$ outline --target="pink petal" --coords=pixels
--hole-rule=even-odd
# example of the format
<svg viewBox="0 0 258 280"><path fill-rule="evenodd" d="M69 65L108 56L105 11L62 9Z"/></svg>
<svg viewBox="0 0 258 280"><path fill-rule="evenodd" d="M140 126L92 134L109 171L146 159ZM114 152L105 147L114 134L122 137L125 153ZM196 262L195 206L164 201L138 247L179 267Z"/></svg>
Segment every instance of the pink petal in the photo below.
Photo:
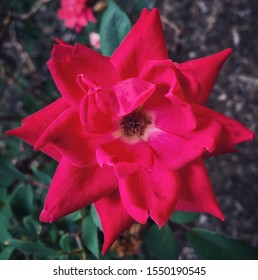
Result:
<svg viewBox="0 0 258 280"><path fill-rule="evenodd" d="M167 132L171 133L180 134L184 134L196 128L197 124L196 118L194 114L190 105L182 101L178 97L174 96L170 97L171 101L165 105L155 108L155 127Z"/></svg>
<svg viewBox="0 0 258 280"><path fill-rule="evenodd" d="M166 132L159 129L153 129L153 131L149 133L149 136L147 140L148 144L152 147L159 158L171 169L176 170L180 168L201 156L206 152L213 152L216 146L219 137L221 132L221 127L219 123L215 122L211 122L206 126L198 127L193 131L190 132L183 137L175 134L171 134Z"/></svg>
<svg viewBox="0 0 258 280"><path fill-rule="evenodd" d="M47 128L51 125L54 120L68 108L70 107L64 99L61 98L47 106L35 113L29 116L22 121L22 126L18 128L11 130L7 131L6 134L18 137L22 139L28 143L34 145ZM61 155L58 151L53 145L49 144L41 148L41 152L42 151L47 154L51 157L59 161L61 159Z"/></svg>
<svg viewBox="0 0 258 280"><path fill-rule="evenodd" d="M135 222L131 216L127 212L123 206L120 198L119 193L117 190L94 203L99 216L104 234L104 242L102 250L103 256L107 252L116 239Z"/></svg>
<svg viewBox="0 0 258 280"><path fill-rule="evenodd" d="M98 148L96 152L96 156L98 163L102 166L105 164L114 167L115 172L118 177L123 177L136 171L141 167L147 170L151 170L153 163L153 153L149 146L144 142L138 142L134 144L129 144L124 142L120 139L117 139L102 145Z"/></svg>
<svg viewBox="0 0 258 280"><path fill-rule="evenodd" d="M232 52L232 49L226 49L213 55L193 60L187 61L181 64L179 64L179 68L185 76L189 81L188 84L183 81L179 82L184 90L186 99L191 103L200 104L205 104L207 101L221 69L226 60ZM199 89L191 85L195 85L196 80L199 84Z"/></svg>
<svg viewBox="0 0 258 280"><path fill-rule="evenodd" d="M179 170L179 172L181 183L181 190L175 210L186 211L200 212L204 212L209 213L217 217L222 220L224 220L224 216L216 200L206 168L202 160L198 159L185 167Z"/></svg>
<svg viewBox="0 0 258 280"><path fill-rule="evenodd" d="M101 98L99 98L99 96L105 94L107 92L96 91L86 95L85 96L82 101L80 105L80 119L83 126L88 132L95 133L99 133L99 134L108 132L112 130L114 125L112 121L112 114L107 112L102 111L100 106L99 101L102 102ZM106 108L106 111L109 109L110 108Z"/></svg>
<svg viewBox="0 0 258 280"><path fill-rule="evenodd" d="M115 114L118 116L123 116L128 114L133 111L138 107L140 106L151 96L155 89L155 85L149 82L145 81L136 78L133 78L122 81L114 86L113 85L112 91L116 100L119 105L119 111Z"/></svg>
<svg viewBox="0 0 258 280"><path fill-rule="evenodd" d="M64 216L87 206L114 191L117 187L117 180L113 172L112 168L108 167L91 166L84 168L79 168L73 165L64 158L60 162L55 173L48 192L43 209L40 216L40 222L52 222L63 217Z"/></svg>
<svg viewBox="0 0 258 280"><path fill-rule="evenodd" d="M118 73L110 61L110 58L106 57L95 51L83 45L76 43L74 49L72 60L73 64L76 64L77 68L83 70L78 74L83 74L96 84L105 89L109 89L113 85L120 81L120 77Z"/></svg>
<svg viewBox="0 0 258 280"><path fill-rule="evenodd" d="M209 119L217 122L221 124L222 128L222 132L217 144L215 151L208 156L211 156L235 151L234 145L236 145L243 142L252 140L256 136L253 132L240 123L226 116L212 110L206 107L195 104L191 106L197 118Z"/></svg>
<svg viewBox="0 0 258 280"><path fill-rule="evenodd" d="M93 13L91 8L87 7L85 10L85 14L88 21L95 23L96 23L97 20L96 19Z"/></svg>
<svg viewBox="0 0 258 280"><path fill-rule="evenodd" d="M160 61L154 60L146 62L143 67L140 74L140 78L151 82L152 83L156 84L156 89L155 93L151 97L144 106L148 109L165 105L167 101L164 96L173 103L175 98L185 101L184 93L179 82L182 75L178 69L177 64L170 60L162 60Z"/></svg>
<svg viewBox="0 0 258 280"><path fill-rule="evenodd" d="M96 146L103 141L106 137L90 137L81 125L78 113L72 108L67 110L56 119L41 136L38 140L34 147L34 149L40 148L50 143L54 145L58 151L74 165L80 167L84 167L95 163L96 165L95 152Z"/></svg>
<svg viewBox="0 0 258 280"><path fill-rule="evenodd" d="M144 80L148 81L154 84L166 85L170 88L171 84L176 83L176 78L175 71L173 71L177 68L175 67L173 61L167 59L165 60L155 60L147 61L143 66L140 73L140 78Z"/></svg>
<svg viewBox="0 0 258 280"><path fill-rule="evenodd" d="M179 181L176 173L165 168L163 164L156 160L153 167L152 171L141 169L130 175L119 180L119 189L122 202L128 213L139 223L145 223L149 216L157 223L159 227L163 226L169 218L175 206L179 191Z"/></svg>
<svg viewBox="0 0 258 280"><path fill-rule="evenodd" d="M54 44L54 46L51 52L52 57L54 57L56 59L61 60L68 59L72 56L74 47L70 45L58 38L56 38L56 44Z"/></svg>
<svg viewBox="0 0 258 280"><path fill-rule="evenodd" d="M47 64L57 87L68 103L78 107L85 93L77 83L77 75L83 74L96 84L104 88L108 88L119 81L119 76L107 57L105 57L87 47L77 43L73 48L72 56L70 49L65 45L54 45L52 53L52 57ZM60 58L61 54L55 55L60 52L62 52L64 58Z"/></svg>
<svg viewBox="0 0 258 280"><path fill-rule="evenodd" d="M158 9L154 9L151 11L146 10L148 9L143 9L140 17L134 26L121 44L111 57L111 61L121 75L122 79L125 79L138 76L142 67L147 61L152 60L160 60L167 59L168 57L166 46L159 13Z"/></svg>

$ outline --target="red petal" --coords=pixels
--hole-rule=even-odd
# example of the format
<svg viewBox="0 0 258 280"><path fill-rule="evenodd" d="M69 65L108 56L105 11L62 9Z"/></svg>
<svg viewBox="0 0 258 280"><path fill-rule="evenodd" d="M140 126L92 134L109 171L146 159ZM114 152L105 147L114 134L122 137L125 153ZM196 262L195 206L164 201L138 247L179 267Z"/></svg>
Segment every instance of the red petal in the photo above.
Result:
<svg viewBox="0 0 258 280"><path fill-rule="evenodd" d="M132 77L138 77L139 74L142 67L147 61L152 60L162 60L168 58L164 36L159 13L158 9L154 9L151 11L144 9L142 12L140 17L134 26L121 44L111 57L111 61L121 75L122 79L126 79Z"/></svg>
<svg viewBox="0 0 258 280"><path fill-rule="evenodd" d="M80 168L73 166L70 162L65 159L62 159L59 164L55 173L46 198L45 204L40 216L40 221L45 222L49 222L51 223L56 220L63 217L68 214L85 207L114 191L117 187L117 180L113 172L112 168L108 167L91 166L84 168Z"/></svg>
<svg viewBox="0 0 258 280"><path fill-rule="evenodd" d="M185 77L180 83L184 91L186 99L191 103L200 104L205 104L207 101L221 69L226 60L232 52L232 49L226 49L213 55L193 60L187 61L183 63L178 65L178 66L182 73ZM196 80L200 86L196 88ZM189 80L186 84L186 77Z"/></svg>
<svg viewBox="0 0 258 280"><path fill-rule="evenodd" d="M171 134L158 129L154 129L154 130L150 132L147 140L148 144L152 147L159 158L171 169L176 170L180 168L199 157L203 155L206 151L213 152L216 146L218 138L220 135L221 130L221 126L216 122L210 122L209 125L202 127L190 132L183 137L175 134Z"/></svg>
<svg viewBox="0 0 258 280"><path fill-rule="evenodd" d="M97 133L101 134L104 133L111 131L114 125L112 121L112 116L113 114L105 112L102 111L99 105L99 100L101 103L101 98L99 98L99 96L105 94L106 92L102 93L101 91L99 92L94 92L90 94L87 94L83 99L80 106L80 119L83 126L88 132Z"/></svg>
<svg viewBox="0 0 258 280"><path fill-rule="evenodd" d="M157 223L159 227L163 226L169 218L175 206L179 190L179 181L176 173L169 170L162 165L159 161L155 161L152 171L148 171L141 169L134 173L126 177L119 180L119 189L122 202L127 211L134 219L140 223L145 223L149 216Z"/></svg>
<svg viewBox="0 0 258 280"><path fill-rule="evenodd" d="M77 83L77 76L83 74L89 79L100 86L105 88L111 86L119 81L119 77L115 69L110 62L108 58L103 56L87 47L80 44L76 44L71 55L71 49L66 45L54 45L52 53L52 57L47 63L52 76L60 92L71 105L78 106L85 93Z"/></svg>
<svg viewBox="0 0 258 280"><path fill-rule="evenodd" d="M54 120L68 108L70 107L66 101L62 97L56 101L52 103L35 113L29 116L22 121L22 126L18 128L11 130L7 131L6 134L18 137L22 139L28 143L34 145L47 128L51 125ZM52 144L44 146L41 150L45 153L57 160L60 160L61 156L59 152L55 148Z"/></svg>
<svg viewBox="0 0 258 280"><path fill-rule="evenodd" d="M135 110L135 109L139 107L151 96L155 89L155 85L149 82L145 81L136 78L132 78L123 81L114 86L113 85L112 92L114 93L114 97L116 100L119 106L119 111L115 114L118 116L123 116L128 114Z"/></svg>
<svg viewBox="0 0 258 280"><path fill-rule="evenodd" d="M116 175L119 177L123 177L128 175L137 170L141 167L151 171L153 163L153 153L150 147L144 142L139 142L134 144L130 144L126 143L119 139L115 140L110 142L106 144L102 144L100 148L98 148L96 152L96 156L98 163L102 166L106 164L115 168Z"/></svg>
<svg viewBox="0 0 258 280"><path fill-rule="evenodd" d="M203 119L216 121L221 124L222 128L222 132L220 137L218 140L217 146L214 152L209 156L231 152L235 151L234 145L236 145L242 142L248 141L252 140L255 136L253 132L240 123L228 117L210 109L206 107L195 104L191 106L198 119L203 118Z"/></svg>
<svg viewBox="0 0 258 280"><path fill-rule="evenodd" d="M196 128L197 124L195 116L192 111L192 109L189 104L182 101L177 97L173 95L170 96L171 101L165 105L155 108L155 120L154 122L156 127L164 131L171 133L180 134L184 134Z"/></svg>
<svg viewBox="0 0 258 280"><path fill-rule="evenodd" d="M155 60L147 61L143 66L140 73L140 79L142 79L150 82L154 84L165 85L169 87L177 82L175 73L176 67L173 62L173 61L166 59L168 60Z"/></svg>
<svg viewBox="0 0 258 280"><path fill-rule="evenodd" d="M40 148L50 143L54 145L59 152L65 157L73 164L79 167L84 167L96 163L95 154L95 150L97 145L103 141L104 141L105 137L90 137L83 128L80 122L78 114L73 108L67 110L56 119L41 136L38 140L34 147L34 149Z"/></svg>
<svg viewBox="0 0 258 280"><path fill-rule="evenodd" d="M72 56L74 47L70 45L58 38L55 40L57 44L54 44L54 46L51 52L52 57L53 57L58 60L63 60L68 59Z"/></svg>
<svg viewBox="0 0 258 280"><path fill-rule="evenodd" d="M173 103L175 103L175 98L180 99L182 104L185 100L184 93L179 82L182 77L181 73L176 66L177 64L170 60L154 61L148 61L144 66L140 74L140 78L149 81L154 84L156 84L156 89L155 93L147 102L144 106L149 109L154 108L165 105L168 103L164 96L168 99ZM179 101L176 102L179 103Z"/></svg>
<svg viewBox="0 0 258 280"><path fill-rule="evenodd" d="M222 220L224 220L224 216L216 200L206 168L202 160L200 159L196 161L179 170L178 174L179 173L181 181L181 190L175 210L186 211L200 212L204 212L209 213L217 217Z"/></svg>
<svg viewBox="0 0 258 280"><path fill-rule="evenodd" d="M135 222L128 214L121 202L120 196L118 191L114 191L114 192L107 196L99 200L94 204L98 213L101 223L104 234L104 242L102 250L103 256L108 250L117 238Z"/></svg>

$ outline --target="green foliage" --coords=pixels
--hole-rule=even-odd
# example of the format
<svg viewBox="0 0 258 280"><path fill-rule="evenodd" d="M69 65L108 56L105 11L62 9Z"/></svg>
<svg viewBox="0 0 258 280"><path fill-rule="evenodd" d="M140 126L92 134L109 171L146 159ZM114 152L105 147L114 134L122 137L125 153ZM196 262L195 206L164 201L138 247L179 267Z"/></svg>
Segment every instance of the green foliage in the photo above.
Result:
<svg viewBox="0 0 258 280"><path fill-rule="evenodd" d="M0 226L1 224L0 231L0 243L4 244L5 243L9 241L12 237L8 231L7 226L7 222L3 214L0 213Z"/></svg>
<svg viewBox="0 0 258 280"><path fill-rule="evenodd" d="M141 12L143 8L147 8L150 9L154 7L156 1L154 0L133 0L133 4L135 8L138 12Z"/></svg>
<svg viewBox="0 0 258 280"><path fill-rule="evenodd" d="M1 165L0 174L0 179L1 177L0 184L0 188L3 187L7 187L11 184L16 180L18 179L23 180L25 179L25 176L16 168L8 157L4 156L0 156L0 167Z"/></svg>
<svg viewBox="0 0 258 280"><path fill-rule="evenodd" d="M234 240L228 236L211 231L199 228L192 228L187 234L190 243L196 251L198 253L205 259L215 259L215 260L219 259L223 260L223 259L227 260L231 259L233 260L240 259L258 259L258 250L246 242L239 240Z"/></svg>
<svg viewBox="0 0 258 280"><path fill-rule="evenodd" d="M102 228L99 217L95 208L93 204L90 209L90 213L93 221L96 226L98 227L101 232L102 230Z"/></svg>
<svg viewBox="0 0 258 280"><path fill-rule="evenodd" d="M64 251L65 252L70 252L72 249L71 242L69 234L66 234L62 236L59 242L61 247Z"/></svg>
<svg viewBox="0 0 258 280"><path fill-rule="evenodd" d="M15 188L11 196L10 195L10 200L12 208L16 214L19 219L23 216L28 215L33 212L33 206L34 194L31 186L27 184L22 184L15 187Z"/></svg>
<svg viewBox="0 0 258 280"><path fill-rule="evenodd" d="M151 257L153 257L156 259L176 259L178 258L176 241L174 236L168 225L163 226L160 230L156 224L155 224L151 226L151 227L148 231L144 240L144 246L146 249L146 251L151 253Z"/></svg>
<svg viewBox="0 0 258 280"><path fill-rule="evenodd" d="M97 227L95 224L91 216L89 216L83 221L82 226L82 239L84 244L89 251L97 258L99 258L99 250L98 231Z"/></svg>
<svg viewBox="0 0 258 280"><path fill-rule="evenodd" d="M17 240L14 239L10 241L10 247L17 250L21 251L23 253L28 256L31 255L41 258L47 259L56 258L59 253L56 251L48 247L44 244L43 243L38 241L36 242L25 241Z"/></svg>
<svg viewBox="0 0 258 280"><path fill-rule="evenodd" d="M101 50L103 54L107 56L111 56L115 50L122 41L127 34L131 28L131 24L129 19L125 13L120 9L114 1L109 1L108 8L104 13L101 20L100 28L101 46Z"/></svg>
<svg viewBox="0 0 258 280"><path fill-rule="evenodd" d="M184 223L182 224L192 222L197 219L199 215L198 213L190 212L175 211L170 218L171 221L177 223Z"/></svg>

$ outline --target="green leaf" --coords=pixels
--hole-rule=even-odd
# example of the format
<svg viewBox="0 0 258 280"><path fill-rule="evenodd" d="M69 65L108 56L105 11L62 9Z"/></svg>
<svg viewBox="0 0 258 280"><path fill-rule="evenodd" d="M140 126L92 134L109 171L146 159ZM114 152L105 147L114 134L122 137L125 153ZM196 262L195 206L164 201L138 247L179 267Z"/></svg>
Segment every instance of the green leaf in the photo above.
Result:
<svg viewBox="0 0 258 280"><path fill-rule="evenodd" d="M3 215L4 216L7 223L9 223L10 220L13 216L12 210L10 204L9 198L7 196L4 200L3 198L1 202L0 200L0 215Z"/></svg>
<svg viewBox="0 0 258 280"><path fill-rule="evenodd" d="M199 213L189 212L185 212L178 211L174 212L170 218L171 221L177 223L188 223L193 221L197 219L199 215Z"/></svg>
<svg viewBox="0 0 258 280"><path fill-rule="evenodd" d="M51 181L52 180L50 176L44 172L40 170L35 167L31 167L31 168L33 172L38 178L41 183L48 185L50 185Z"/></svg>
<svg viewBox="0 0 258 280"><path fill-rule="evenodd" d="M31 214L33 211L33 202L34 194L31 186L26 184L21 184L15 188L10 198L11 205L14 212L18 217L22 217L26 215Z"/></svg>
<svg viewBox="0 0 258 280"><path fill-rule="evenodd" d="M10 241L10 247L13 247L11 248L16 249L24 253L25 254L27 254L43 258L48 258L48 259L56 257L60 254L56 251L48 247L44 244L40 242L34 242L22 241L14 239Z"/></svg>
<svg viewBox="0 0 258 280"><path fill-rule="evenodd" d="M59 243L62 249L66 252L70 252L72 250L70 240L69 234L64 234L66 235L63 235L60 239Z"/></svg>
<svg viewBox="0 0 258 280"><path fill-rule="evenodd" d="M133 4L137 11L140 12L143 8L147 8L150 9L154 7L156 1L154 0L133 0Z"/></svg>
<svg viewBox="0 0 258 280"><path fill-rule="evenodd" d="M4 156L0 156L0 179L1 177L0 183L0 187L7 187L11 184L17 179L21 180L25 180L26 178L13 164L9 158Z"/></svg>
<svg viewBox="0 0 258 280"><path fill-rule="evenodd" d="M82 239L85 246L96 258L99 258L99 246L98 235L98 231L97 227L93 221L92 217L91 216L87 216L86 219L83 220L82 227Z"/></svg>
<svg viewBox="0 0 258 280"><path fill-rule="evenodd" d="M6 260L10 259L11 254L13 253L14 249L10 247L5 247L7 248L4 248L0 254L0 260Z"/></svg>
<svg viewBox="0 0 258 280"><path fill-rule="evenodd" d="M30 237L30 238L34 238L38 235L40 234L41 228L41 224L37 221L31 216L26 216L25 218L24 216L23 223L27 233L26 235Z"/></svg>
<svg viewBox="0 0 258 280"><path fill-rule="evenodd" d="M220 260L232 260L241 259L239 260L248 259L258 259L258 250L246 242L245 241L237 240L233 239L228 236L218 233L204 229L198 228L192 228L187 234L188 239L190 243L196 252L205 259Z"/></svg>
<svg viewBox="0 0 258 280"><path fill-rule="evenodd" d="M82 212L83 211L79 210L66 216L64 219L65 220L68 222L75 222L81 219L82 217Z"/></svg>
<svg viewBox="0 0 258 280"><path fill-rule="evenodd" d="M131 28L131 24L129 19L125 13L120 9L114 1L109 1L108 8L104 13L101 20L100 27L101 48L103 55L111 56L115 50L119 45L130 30Z"/></svg>
<svg viewBox="0 0 258 280"><path fill-rule="evenodd" d="M4 188L0 188L0 208L2 204L4 205L7 199L7 190Z"/></svg>
<svg viewBox="0 0 258 280"><path fill-rule="evenodd" d="M159 229L155 223L154 225L152 225L148 231L144 241L144 245L147 250L153 254L156 259L164 259L168 260L172 259L176 259L178 258L176 241L174 236L172 232L168 226L166 225Z"/></svg>
<svg viewBox="0 0 258 280"><path fill-rule="evenodd" d="M1 224L0 229L0 243L4 243L11 239L12 239L12 237L8 231L7 227L7 223L6 219L2 213L0 213L0 226Z"/></svg>
<svg viewBox="0 0 258 280"><path fill-rule="evenodd" d="M102 230L102 228L99 217L95 208L94 205L91 205L90 212L92 218L94 223L99 229L101 232Z"/></svg>

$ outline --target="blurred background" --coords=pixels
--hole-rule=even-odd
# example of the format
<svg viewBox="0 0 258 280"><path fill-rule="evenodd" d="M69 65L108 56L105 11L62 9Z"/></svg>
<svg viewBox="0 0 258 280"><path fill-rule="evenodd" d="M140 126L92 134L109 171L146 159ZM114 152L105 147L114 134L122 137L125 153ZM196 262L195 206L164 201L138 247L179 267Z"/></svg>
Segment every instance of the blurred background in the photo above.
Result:
<svg viewBox="0 0 258 280"><path fill-rule="evenodd" d="M197 259L206 257L195 249L191 237L185 234L189 227L200 227L227 235L234 239L245 241L258 249L258 155L257 136L254 141L238 146L239 153L225 155L207 160L207 165L217 198L226 218L224 222L205 214L174 217L169 226L169 234L165 231L159 231L150 223L145 226L136 225L116 242L112 250L103 258L99 253L103 238L94 208L88 208L71 215L52 225L38 223L38 217L52 176L57 164L39 151L33 151L32 147L16 138L3 136L4 131L19 126L22 119L58 98L59 94L46 66L56 36L70 43L80 42L91 47L89 36L91 32L99 32L102 16L106 11L107 1L88 1L88 6L92 8L97 21L96 25L91 23L79 33L65 27L63 22L57 18L57 12L60 7L60 0L0 0L0 228L0 259L49 259L53 258L66 259L85 259L106 258L127 259L164 258ZM118 0L117 4L127 15L134 25L143 7L159 7L170 57L174 61L180 62L212 54L229 47L235 48L233 54L225 64L207 106L239 121L257 134L258 106L258 6L256 0L160 0L126 1ZM167 241L163 248L169 243L174 250L174 254L158 252L158 248L153 248L153 240L157 241L164 235Z"/></svg>

